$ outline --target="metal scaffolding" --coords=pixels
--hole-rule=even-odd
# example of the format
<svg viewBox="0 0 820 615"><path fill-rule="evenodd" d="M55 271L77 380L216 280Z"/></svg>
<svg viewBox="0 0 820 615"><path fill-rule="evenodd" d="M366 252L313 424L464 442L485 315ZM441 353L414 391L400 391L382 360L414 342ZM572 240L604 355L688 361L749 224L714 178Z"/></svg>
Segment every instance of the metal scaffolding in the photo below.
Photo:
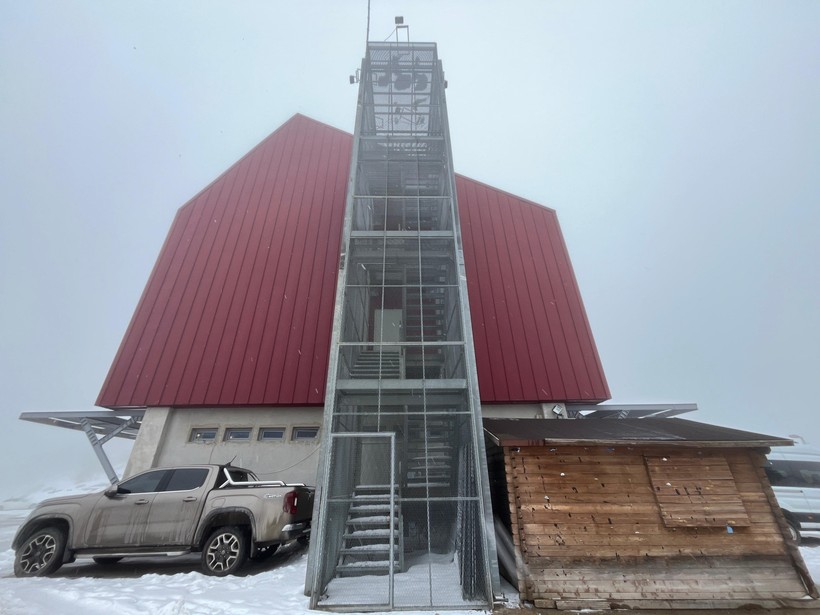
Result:
<svg viewBox="0 0 820 615"><path fill-rule="evenodd" d="M357 118L348 191L325 409L323 453L318 476L319 502L306 583L313 609L362 610L489 607L499 586L477 381L444 92L445 82L435 43L369 43L361 68Z"/></svg>

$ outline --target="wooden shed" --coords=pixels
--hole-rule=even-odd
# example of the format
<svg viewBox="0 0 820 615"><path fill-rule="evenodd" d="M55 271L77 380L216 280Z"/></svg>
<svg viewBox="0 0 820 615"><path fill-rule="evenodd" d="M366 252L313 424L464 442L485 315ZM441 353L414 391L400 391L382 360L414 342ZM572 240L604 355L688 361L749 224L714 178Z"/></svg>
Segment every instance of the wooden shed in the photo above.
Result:
<svg viewBox="0 0 820 615"><path fill-rule="evenodd" d="M576 420L513 419L484 420L494 512L507 527L515 547L515 564L507 571L524 599L544 608L721 608L801 606L816 605L817 593L797 547L788 538L786 524L764 472L765 456L771 446L791 445L790 440L676 419L598 419Z"/></svg>

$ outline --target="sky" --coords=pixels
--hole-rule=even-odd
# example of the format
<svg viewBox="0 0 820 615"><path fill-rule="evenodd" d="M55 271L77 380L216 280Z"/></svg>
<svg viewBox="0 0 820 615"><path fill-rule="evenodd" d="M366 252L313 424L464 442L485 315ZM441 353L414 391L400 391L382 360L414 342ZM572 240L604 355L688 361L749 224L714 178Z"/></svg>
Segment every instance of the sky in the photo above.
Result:
<svg viewBox="0 0 820 615"><path fill-rule="evenodd" d="M811 392L820 380L820 5L813 1L473 1L371 0L370 39L390 38L395 15L403 15L413 41L437 41L449 85L447 96L454 161L457 172L556 209L615 403L696 402L695 420L781 436L796 435L820 447L820 422ZM91 410L177 209L292 115L301 113L352 133L357 91L347 78L361 63L367 31L367 1L25 1L0 1L0 463L26 466L31 484L104 476L83 433L18 421L20 411ZM0 472L0 494L29 488ZM121 467L129 446L114 442L106 447Z"/></svg>

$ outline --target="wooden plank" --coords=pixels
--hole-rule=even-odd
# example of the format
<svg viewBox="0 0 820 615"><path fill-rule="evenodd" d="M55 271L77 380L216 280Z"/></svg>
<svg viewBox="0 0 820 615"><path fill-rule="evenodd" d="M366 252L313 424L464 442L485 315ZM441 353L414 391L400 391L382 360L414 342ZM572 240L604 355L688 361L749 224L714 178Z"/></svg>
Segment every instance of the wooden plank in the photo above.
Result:
<svg viewBox="0 0 820 615"><path fill-rule="evenodd" d="M527 536L545 534L584 535L590 534L613 535L632 535L636 534L670 536L670 528L660 523L655 524L647 523L601 524L593 523L581 524L559 523L553 524L531 523L522 523L521 527ZM685 528L673 531L672 533L695 537L700 535L713 537L727 533L725 526L718 528L697 528ZM778 527L772 523L766 531L753 532L754 535L770 535L777 540L778 534ZM748 531L748 528L737 528L735 532Z"/></svg>
<svg viewBox="0 0 820 615"><path fill-rule="evenodd" d="M676 546L638 545L575 545L571 547L565 547L555 546L550 548L543 544L536 550L531 550L522 546L525 561L532 566L535 560L539 558L554 558L559 557L599 559L625 557L665 557L686 555L687 556L712 556L725 555L729 556L752 555L783 555L786 551L785 545L775 544L752 544L724 545L703 545L697 548Z"/></svg>
<svg viewBox="0 0 820 615"><path fill-rule="evenodd" d="M545 465L541 466L528 464L520 467L513 467L514 475L557 477L577 476L583 478L598 476L602 477L617 476L636 476L644 480L646 479L646 468L638 464L623 464L612 466L588 466L574 465L570 466L564 465L558 466ZM696 477L701 476L693 470L691 476ZM729 476L725 478L732 479L727 467L726 472Z"/></svg>
<svg viewBox="0 0 820 615"><path fill-rule="evenodd" d="M692 609L713 610L753 608L766 609L783 609L783 602L778 599L758 599L749 601L712 599L708 600L654 600L650 599L636 600L624 600L618 602L617 608L621 609L662 610L676 609L688 610ZM556 601L556 608L560 610L601 610L600 601L592 600L586 601L577 599ZM788 604L793 608L801 608L801 604ZM606 610L613 608L606 600ZM809 608L817 608L816 605L810 605Z"/></svg>
<svg viewBox="0 0 820 615"><path fill-rule="evenodd" d="M568 546L577 545L605 545L609 546L626 545L650 545L684 547L696 550L704 546L717 547L722 541L729 545L780 544L776 537L765 535L743 534L736 532L732 534L719 534L681 535L674 533L664 535L656 534L615 534L611 535L597 534L576 535L558 533L548 534L525 534L522 544L532 549L537 549L543 546L552 547L556 545Z"/></svg>
<svg viewBox="0 0 820 615"><path fill-rule="evenodd" d="M516 487L517 483L513 476L511 457L509 448L505 447L503 451L505 463L505 472L508 490L510 498L511 528L515 550L515 556L516 576L518 580L518 591L522 599L527 600L532 600L533 596L527 589L526 582L528 578L528 569L521 548L522 536L517 519L516 510Z"/></svg>

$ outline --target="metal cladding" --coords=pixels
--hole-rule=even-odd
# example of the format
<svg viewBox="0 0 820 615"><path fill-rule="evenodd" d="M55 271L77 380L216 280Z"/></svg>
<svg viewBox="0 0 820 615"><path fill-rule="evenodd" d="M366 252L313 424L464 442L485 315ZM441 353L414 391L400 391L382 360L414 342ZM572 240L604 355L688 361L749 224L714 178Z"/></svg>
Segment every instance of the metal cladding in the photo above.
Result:
<svg viewBox="0 0 820 615"><path fill-rule="evenodd" d="M294 116L179 210L96 403L109 408L168 406L321 405L324 400L341 235L352 142L351 135L300 115ZM481 401L487 403L566 401L597 402L611 397L568 255L554 211L457 174L456 183Z"/></svg>
<svg viewBox="0 0 820 615"><path fill-rule="evenodd" d="M312 608L375 610L399 608L488 608L495 590L500 590L473 346L441 64L434 43L369 43L362 67L329 366L314 538L319 547L311 550L307 576Z"/></svg>

